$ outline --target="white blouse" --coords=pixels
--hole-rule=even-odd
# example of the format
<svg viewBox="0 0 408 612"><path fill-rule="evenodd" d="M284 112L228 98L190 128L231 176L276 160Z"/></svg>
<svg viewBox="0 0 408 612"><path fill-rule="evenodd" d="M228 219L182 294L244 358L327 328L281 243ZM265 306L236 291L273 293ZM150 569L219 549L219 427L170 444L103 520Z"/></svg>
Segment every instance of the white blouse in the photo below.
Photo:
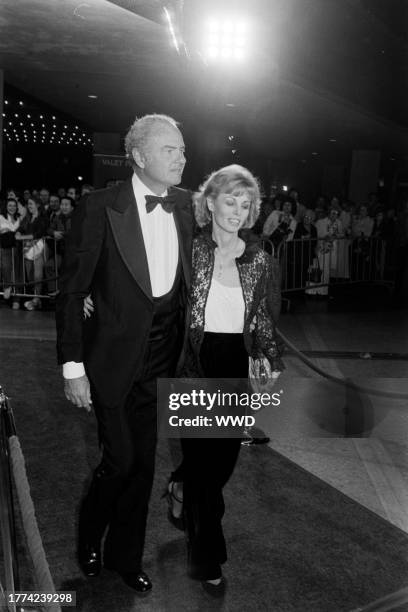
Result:
<svg viewBox="0 0 408 612"><path fill-rule="evenodd" d="M14 232L18 230L20 223L20 219L18 218L15 222L8 214L7 217L0 215L0 232L10 231Z"/></svg>
<svg viewBox="0 0 408 612"><path fill-rule="evenodd" d="M245 305L241 286L233 287L226 286L213 278L211 283L205 310L205 322L204 331L208 332L225 333L242 333L244 327Z"/></svg>

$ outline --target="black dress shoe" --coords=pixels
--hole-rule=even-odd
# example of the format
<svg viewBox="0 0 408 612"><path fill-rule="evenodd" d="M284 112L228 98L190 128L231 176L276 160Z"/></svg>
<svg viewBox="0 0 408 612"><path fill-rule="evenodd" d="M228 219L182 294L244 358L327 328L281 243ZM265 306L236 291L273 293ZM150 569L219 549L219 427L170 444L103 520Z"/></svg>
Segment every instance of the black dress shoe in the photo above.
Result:
<svg viewBox="0 0 408 612"><path fill-rule="evenodd" d="M78 554L79 563L84 574L88 577L94 577L98 576L101 570L101 557L100 546L88 543L87 544L81 545L79 549Z"/></svg>
<svg viewBox="0 0 408 612"><path fill-rule="evenodd" d="M122 578L125 584L140 594L147 594L152 588L152 584L149 578L146 573L141 571L139 572L118 572Z"/></svg>

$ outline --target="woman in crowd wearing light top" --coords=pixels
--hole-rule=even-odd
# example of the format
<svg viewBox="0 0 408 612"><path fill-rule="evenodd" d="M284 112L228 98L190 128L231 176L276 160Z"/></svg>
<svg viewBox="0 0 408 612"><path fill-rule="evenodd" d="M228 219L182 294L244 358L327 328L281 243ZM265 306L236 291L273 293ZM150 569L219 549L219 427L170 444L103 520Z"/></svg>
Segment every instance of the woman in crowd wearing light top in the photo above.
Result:
<svg viewBox="0 0 408 612"><path fill-rule="evenodd" d="M242 229L253 227L259 213L260 193L257 181L247 169L235 164L216 171L205 181L195 199L195 215L202 232L194 241L189 333L182 375L188 377L221 378L248 378L248 357L265 356L274 372L281 371L283 367L276 340L275 322L280 310L280 290L279 273L268 254L254 241L245 241ZM183 455L182 463L172 475L169 484L170 519L184 518L189 550L189 569L191 577L201 580L207 590L221 592L225 587L221 566L227 559L226 546L221 523L224 512L223 488L231 476L239 454L241 438L191 438L181 440Z"/></svg>

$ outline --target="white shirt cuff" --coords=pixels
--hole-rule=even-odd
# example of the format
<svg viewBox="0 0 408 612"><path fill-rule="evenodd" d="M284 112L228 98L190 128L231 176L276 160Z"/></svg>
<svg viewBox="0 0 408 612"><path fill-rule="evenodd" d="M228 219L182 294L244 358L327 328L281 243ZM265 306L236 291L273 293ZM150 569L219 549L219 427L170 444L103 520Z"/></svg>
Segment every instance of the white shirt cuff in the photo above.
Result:
<svg viewBox="0 0 408 612"><path fill-rule="evenodd" d="M81 377L85 375L85 370L84 366L82 362L77 362L71 361L63 364L63 377L66 379L71 379Z"/></svg>

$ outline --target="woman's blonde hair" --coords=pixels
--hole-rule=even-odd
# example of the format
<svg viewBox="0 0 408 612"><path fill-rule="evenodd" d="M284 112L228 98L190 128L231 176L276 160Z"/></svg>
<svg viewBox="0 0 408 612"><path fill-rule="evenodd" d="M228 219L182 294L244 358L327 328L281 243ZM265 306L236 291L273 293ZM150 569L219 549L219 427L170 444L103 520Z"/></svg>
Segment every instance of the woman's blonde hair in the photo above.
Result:
<svg viewBox="0 0 408 612"><path fill-rule="evenodd" d="M260 187L258 181L249 170L237 164L233 164L222 168L210 174L193 197L196 221L198 225L202 227L208 224L212 219L207 203L207 198L216 199L220 193L231 193L235 192L246 191L250 198L250 204L249 213L243 227L248 228L252 227L255 223L259 215L261 199Z"/></svg>

